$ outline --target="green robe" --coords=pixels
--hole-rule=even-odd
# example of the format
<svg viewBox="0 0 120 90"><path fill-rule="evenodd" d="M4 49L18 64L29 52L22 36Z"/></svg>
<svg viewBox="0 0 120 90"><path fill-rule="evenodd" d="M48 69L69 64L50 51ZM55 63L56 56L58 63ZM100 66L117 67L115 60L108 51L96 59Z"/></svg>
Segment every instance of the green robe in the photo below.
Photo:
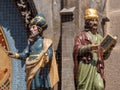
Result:
<svg viewBox="0 0 120 90"><path fill-rule="evenodd" d="M81 61L79 62L78 75L78 90L103 90L104 88L103 80L100 75L97 71L97 67L96 69L97 64L98 56L97 58L97 53L92 53L92 57L93 55L91 62L90 60L89 64L84 63ZM102 37L98 34L95 35L90 32L87 32L87 34L91 42L94 43L100 44L100 43L102 39ZM82 46L80 50L80 52L84 53L84 51L85 53L87 49L88 51L90 47L89 46L89 45L84 45L86 46Z"/></svg>
<svg viewBox="0 0 120 90"><path fill-rule="evenodd" d="M90 51L90 47L89 43L90 45L89 40L90 42L96 44L94 43L100 44L100 43L102 40L103 39L101 35L99 34L94 34L96 35L92 34L89 30L89 32L83 32L83 34L80 34L78 35L76 40L75 41L75 45L74 49L75 51L76 49L75 54L77 54L76 56L79 62L78 68L77 85L77 90L104 90L104 86L103 79L100 74L100 73L97 72L97 65L98 57L96 52L92 52L92 54L91 52L92 58L89 58L89 56L87 56L87 61L90 61L86 63L81 59L86 58L85 54L86 55L87 55L86 53ZM78 58L79 56L80 55L84 58Z"/></svg>

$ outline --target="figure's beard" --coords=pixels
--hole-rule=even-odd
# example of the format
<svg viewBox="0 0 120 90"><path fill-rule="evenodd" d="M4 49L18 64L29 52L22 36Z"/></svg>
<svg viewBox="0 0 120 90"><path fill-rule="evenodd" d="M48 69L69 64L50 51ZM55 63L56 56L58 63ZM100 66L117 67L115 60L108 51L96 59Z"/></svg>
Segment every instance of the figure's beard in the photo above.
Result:
<svg viewBox="0 0 120 90"><path fill-rule="evenodd" d="M94 34L98 33L97 32L98 26L96 25L94 25L90 27L90 31Z"/></svg>
<svg viewBox="0 0 120 90"><path fill-rule="evenodd" d="M39 33L34 33L36 34L30 34L29 38L27 39L31 42L34 42L39 35Z"/></svg>

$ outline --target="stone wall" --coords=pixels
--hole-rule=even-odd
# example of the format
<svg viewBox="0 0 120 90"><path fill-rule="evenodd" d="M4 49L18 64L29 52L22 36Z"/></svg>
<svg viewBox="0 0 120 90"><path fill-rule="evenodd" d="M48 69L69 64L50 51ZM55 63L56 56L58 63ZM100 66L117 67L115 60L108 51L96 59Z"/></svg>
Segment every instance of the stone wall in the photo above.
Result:
<svg viewBox="0 0 120 90"><path fill-rule="evenodd" d="M105 66L106 64L105 70L106 74L105 72L106 78L106 90L118 90L120 87L120 82L119 84L120 80L120 76L119 78L120 74L120 66L119 68L120 64L120 58L119 60L120 56L119 52L120 50L120 45L119 47L120 43L120 37L119 39L120 31L120 27L119 22L120 24L120 17L119 19L120 15L120 0L109 0L108 2L107 0L107 5L106 12L107 16L110 20L111 21L107 23L107 28L106 33L110 33L112 35L117 35L118 37L117 43L115 48L113 50L110 57L106 62L105 60Z"/></svg>

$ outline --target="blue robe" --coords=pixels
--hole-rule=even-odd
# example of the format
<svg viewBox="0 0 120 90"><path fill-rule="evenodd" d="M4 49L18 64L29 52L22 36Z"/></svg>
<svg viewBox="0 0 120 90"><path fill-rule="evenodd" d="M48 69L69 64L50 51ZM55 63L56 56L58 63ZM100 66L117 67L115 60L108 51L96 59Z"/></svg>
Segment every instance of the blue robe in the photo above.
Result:
<svg viewBox="0 0 120 90"><path fill-rule="evenodd" d="M31 90L35 90L35 89L40 87L49 88L50 86L50 81L48 73L49 75L49 64L50 63L46 64L44 68L40 68L35 75L32 81L31 86ZM20 55L20 59L24 59L24 60L31 55L41 54L39 53L42 51L43 43L43 38L41 37L39 37L33 44L29 43L31 44L27 46L25 50L21 53L18 55ZM48 49L46 54L48 55L51 60L53 53L51 45ZM30 61L35 60L35 58L38 56L34 56L29 58Z"/></svg>

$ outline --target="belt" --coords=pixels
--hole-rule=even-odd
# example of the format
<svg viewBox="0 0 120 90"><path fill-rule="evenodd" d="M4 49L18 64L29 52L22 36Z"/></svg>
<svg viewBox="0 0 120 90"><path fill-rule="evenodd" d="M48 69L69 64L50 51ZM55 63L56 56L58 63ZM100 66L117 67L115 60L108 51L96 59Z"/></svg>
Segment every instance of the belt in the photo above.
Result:
<svg viewBox="0 0 120 90"><path fill-rule="evenodd" d="M33 54L28 57L36 57L40 55L38 54Z"/></svg>
<svg viewBox="0 0 120 90"><path fill-rule="evenodd" d="M87 60L87 62L83 62L85 61L83 59L82 62L88 64L93 64L91 65L96 66L97 65L97 61L95 60Z"/></svg>

